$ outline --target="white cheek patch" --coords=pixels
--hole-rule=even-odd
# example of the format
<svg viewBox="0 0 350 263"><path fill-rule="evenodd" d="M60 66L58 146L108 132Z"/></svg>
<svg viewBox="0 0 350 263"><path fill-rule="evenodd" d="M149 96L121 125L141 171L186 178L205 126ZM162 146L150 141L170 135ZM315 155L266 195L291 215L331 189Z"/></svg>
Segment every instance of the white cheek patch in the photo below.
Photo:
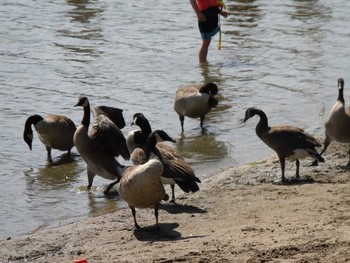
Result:
<svg viewBox="0 0 350 263"><path fill-rule="evenodd" d="M304 149L296 149L292 152L294 152L294 154L287 157L294 160L298 159L302 159L307 157L311 155Z"/></svg>

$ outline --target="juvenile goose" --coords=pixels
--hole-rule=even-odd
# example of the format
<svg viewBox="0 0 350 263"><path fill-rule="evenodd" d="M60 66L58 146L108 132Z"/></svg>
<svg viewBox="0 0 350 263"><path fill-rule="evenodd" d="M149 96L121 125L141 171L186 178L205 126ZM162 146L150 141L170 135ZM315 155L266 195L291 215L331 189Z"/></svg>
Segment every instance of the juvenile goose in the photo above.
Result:
<svg viewBox="0 0 350 263"><path fill-rule="evenodd" d="M128 204L132 212L134 221L135 229L139 230L140 228L136 219L136 212L135 208L143 209L146 208L154 208L156 223L156 229L159 230L158 219L158 213L160 201L169 199L165 192L160 176L162 175L163 171L162 157L156 147L157 140L156 136L166 140L173 141L173 139L162 130L156 130L149 135L144 150L147 159L145 163L128 167L122 175L119 186L119 194ZM151 153L153 152L156 156L156 157Z"/></svg>
<svg viewBox="0 0 350 263"><path fill-rule="evenodd" d="M176 92L174 103L174 109L179 116L181 124L182 132L184 132L184 120L185 116L192 118L200 118L200 126L203 132L204 130L203 123L206 115L210 110L218 105L218 100L214 97L218 92L217 84L211 83L203 85L185 85L180 87Z"/></svg>
<svg viewBox="0 0 350 263"><path fill-rule="evenodd" d="M321 150L321 155L324 153L333 140L342 143L349 143L349 160L346 166L350 168L350 107L345 107L344 92L344 81L341 77L337 80L338 84L338 97L325 123L325 139L322 152ZM313 164L317 164L317 160Z"/></svg>
<svg viewBox="0 0 350 263"><path fill-rule="evenodd" d="M90 116L90 105L87 97L80 97L75 106L83 106L84 112L82 120L74 135L74 143L79 153L87 164L88 185L87 190L91 188L95 175L98 175L106 179L115 180L113 183L109 184L104 193L108 193L115 184L119 182L121 175L125 169L125 166L119 164L115 157L121 155L126 160L130 160L130 154L127 148L125 137L117 126L107 116L107 115L93 109L94 114L93 119L92 128L89 132ZM123 123L123 120L120 120L116 123ZM118 117L123 119L122 114Z"/></svg>
<svg viewBox="0 0 350 263"><path fill-rule="evenodd" d="M171 186L172 194L171 203L175 203L175 183L186 193L199 191L199 187L197 183L201 183L200 179L196 177L192 168L178 152L163 141L158 141L156 146L163 158L164 169L161 178L163 184L168 184ZM145 155L142 150L145 146L146 140L152 130L148 120L142 113L135 113L133 119L133 123L139 126L141 130L130 132L127 137L127 145L131 153L131 159L135 165L144 162ZM139 149L136 152L135 149Z"/></svg>
<svg viewBox="0 0 350 263"><path fill-rule="evenodd" d="M324 162L324 160L315 148L321 146L316 139L299 128L291 126L283 125L268 127L268 120L266 114L262 110L255 108L248 108L245 113L245 117L244 122L256 115L260 115L260 120L256 127L256 135L267 145L277 153L281 164L282 176L282 182L285 182L285 177L284 173L285 167L285 159L288 158L296 160L296 178L300 178L299 171L299 166L300 164L299 159L310 157L316 159L321 162Z"/></svg>
<svg viewBox="0 0 350 263"><path fill-rule="evenodd" d="M25 123L24 128L23 139L28 145L31 151L32 150L33 132L31 126L33 125L41 142L45 145L47 151L48 157L51 157L51 149L57 149L63 151L67 151L69 155L74 145L73 140L74 133L76 130L76 126L72 120L65 116L57 115L49 115L44 118L42 116L35 114L28 117Z"/></svg>

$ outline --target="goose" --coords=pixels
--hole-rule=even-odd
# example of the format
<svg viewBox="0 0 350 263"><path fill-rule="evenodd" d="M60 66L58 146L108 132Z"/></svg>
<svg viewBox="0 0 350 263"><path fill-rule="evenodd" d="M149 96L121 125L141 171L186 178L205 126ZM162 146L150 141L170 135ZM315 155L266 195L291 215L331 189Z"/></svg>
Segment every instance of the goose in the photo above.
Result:
<svg viewBox="0 0 350 263"><path fill-rule="evenodd" d="M350 107L345 107L344 92L344 81L341 77L337 80L338 88L338 98L330 112L329 116L325 122L325 138L323 148L321 152L321 156L324 153L333 140L342 143L349 143L349 160L346 167L350 167ZM317 160L312 164L317 165Z"/></svg>
<svg viewBox="0 0 350 263"><path fill-rule="evenodd" d="M48 157L51 157L51 150L56 149L62 151L67 151L68 154L70 154L71 150L74 146L73 139L74 134L76 130L76 126L73 121L69 118L65 116L59 115L49 115L44 118L37 114L35 114L28 117L25 123L24 128L23 137L24 141L28 144L30 150L32 150L33 132L31 126L33 125L41 142L45 145L47 152Z"/></svg>
<svg viewBox="0 0 350 263"><path fill-rule="evenodd" d="M321 146L317 140L302 129L293 126L281 125L272 127L268 126L268 120L266 114L262 110L255 108L248 108L245 113L245 117L244 122L256 115L260 116L260 120L256 126L256 134L263 142L277 153L280 161L282 173L282 182L286 182L284 173L285 167L285 159L289 158L296 161L296 178L300 179L299 170L299 166L300 164L299 159L310 157L324 163L324 160L315 148Z"/></svg>
<svg viewBox="0 0 350 263"><path fill-rule="evenodd" d="M122 110L116 108L108 107L109 108L108 112L103 111L103 107L93 108L93 119L92 128L89 132L90 116L90 105L87 97L80 97L75 107L79 106L83 107L84 113L81 123L74 134L74 143L79 153L87 165L87 169L88 183L87 190L91 189L94 177L98 175L106 179L113 180L115 181L109 185L103 193L107 194L113 186L119 182L121 174L126 168L118 162L115 157L121 156L126 160L130 160L130 154L126 145L125 137L118 127L107 115L110 114L117 113L117 119L119 119L116 123L123 127L124 119L122 114Z"/></svg>
<svg viewBox="0 0 350 263"><path fill-rule="evenodd" d="M200 126L203 132L205 130L203 126L204 120L206 115L210 110L218 105L218 100L214 97L218 92L218 88L216 84L212 83L206 84L202 85L204 84L185 85L178 88L174 101L174 109L178 115L181 123L182 132L184 132L184 120L185 116L191 118L200 118Z"/></svg>
<svg viewBox="0 0 350 263"><path fill-rule="evenodd" d="M156 229L159 230L158 217L158 213L160 202L168 199L163 185L161 181L161 176L163 172L163 158L156 146L157 141L157 137L159 137L163 140L174 141L167 133L161 130L156 130L149 135L145 146L144 151L147 160L142 164L138 164L127 168L122 175L119 185L119 193L122 199L128 204L133 216L135 229L137 230L141 229L136 220L136 212L135 208L143 209L148 208L154 208L156 223ZM138 151L140 148L134 150Z"/></svg>
<svg viewBox="0 0 350 263"><path fill-rule="evenodd" d="M192 168L180 154L174 149L161 140L155 145L162 156L164 167L163 173L161 177L163 184L169 184L172 192L170 203L175 203L175 183L186 193L199 191L199 187L197 183L201 183L200 179L196 177ZM145 158L145 154L140 150L135 151L135 149L143 148L146 142L146 139L152 131L151 127L147 118L141 113L134 114L132 124L139 126L141 130L131 131L127 136L127 143L129 150L131 153L131 159L133 163L142 163Z"/></svg>

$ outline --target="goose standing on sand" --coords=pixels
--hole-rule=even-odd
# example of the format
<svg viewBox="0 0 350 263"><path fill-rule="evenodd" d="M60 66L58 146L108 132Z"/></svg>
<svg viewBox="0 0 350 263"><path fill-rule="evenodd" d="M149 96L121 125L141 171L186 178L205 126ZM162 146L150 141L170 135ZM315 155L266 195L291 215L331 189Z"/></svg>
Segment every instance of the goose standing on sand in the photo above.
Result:
<svg viewBox="0 0 350 263"><path fill-rule="evenodd" d="M87 97L81 97L75 106L83 106L84 112L82 120L74 135L74 143L79 153L87 164L88 185L87 190L91 188L95 174L107 179L115 181L108 186L104 193L107 194L114 185L119 182L121 175L126 168L118 162L115 157L120 155L126 160L130 160L130 154L126 145L126 141L124 136L120 129L126 125L122 114L122 110L116 108L108 107L107 111L102 110L106 106L93 108L93 119L92 128L89 132L90 116L90 105ZM114 113L115 119L115 124L108 116Z"/></svg>
<svg viewBox="0 0 350 263"><path fill-rule="evenodd" d="M299 170L299 166L300 164L299 159L310 157L324 163L324 160L315 148L321 146L316 139L299 128L291 126L283 125L268 127L268 120L266 114L262 110L255 108L248 108L245 113L245 117L244 122L256 115L260 115L260 120L256 127L256 135L267 145L277 153L280 161L282 173L282 182L286 182L284 173L285 169L285 159L288 158L296 160L296 178L300 179Z"/></svg>
<svg viewBox="0 0 350 263"><path fill-rule="evenodd" d="M175 203L175 183L186 193L199 191L199 187L197 183L201 183L200 179L196 177L192 168L177 151L162 141L157 141L156 147L162 156L164 168L161 178L163 184L168 184L171 186L172 194L171 203ZM148 120L142 113L134 113L132 124L138 125L141 130L129 132L126 139L129 150L131 153L131 159L135 165L145 162L145 155L142 150L144 148L147 139L152 130Z"/></svg>
<svg viewBox="0 0 350 263"><path fill-rule="evenodd" d="M200 126L203 132L205 130L203 126L204 120L206 115L210 110L218 105L218 100L214 97L218 92L217 84L212 83L207 84L185 85L180 87L176 92L174 103L174 109L179 116L181 124L182 132L184 132L184 120L185 116L191 118L200 118Z"/></svg>
<svg viewBox="0 0 350 263"><path fill-rule="evenodd" d="M350 107L345 107L344 92L344 81L341 77L337 80L338 86L338 97L325 123L325 139L322 152L321 150L321 155L324 153L333 140L342 143L349 143L349 160L346 166L348 168L350 168ZM312 164L317 165L317 160Z"/></svg>
<svg viewBox="0 0 350 263"><path fill-rule="evenodd" d="M148 208L154 208L156 223L156 229L159 230L158 219L158 213L160 202L168 199L163 185L161 181L161 177L163 170L162 156L156 147L157 139L156 137L160 137L162 140L171 141L175 141L162 130L156 130L149 135L145 146L144 151L147 159L145 163L128 167L122 175L119 186L119 194L128 204L132 212L135 228L137 230L141 229L136 220L136 212L135 208L143 209ZM138 151L139 148L134 150Z"/></svg>
<svg viewBox="0 0 350 263"><path fill-rule="evenodd" d="M76 130L76 126L72 120L65 116L59 115L49 115L44 118L37 114L29 116L25 123L24 128L23 139L28 145L31 151L32 150L33 132L31 126L33 125L41 142L45 145L47 152L48 157L51 158L51 149L56 149L62 151L67 151L69 155L71 150L74 146L73 139L74 134Z"/></svg>

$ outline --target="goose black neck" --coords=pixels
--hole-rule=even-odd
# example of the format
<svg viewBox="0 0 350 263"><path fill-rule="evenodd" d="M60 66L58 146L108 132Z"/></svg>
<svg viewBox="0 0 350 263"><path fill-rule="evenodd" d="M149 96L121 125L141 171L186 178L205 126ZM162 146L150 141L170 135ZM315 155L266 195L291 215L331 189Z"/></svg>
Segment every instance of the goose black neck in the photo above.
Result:
<svg viewBox="0 0 350 263"><path fill-rule="evenodd" d="M144 120L139 126L144 136L145 134L146 138L151 134L152 130L148 120Z"/></svg>
<svg viewBox="0 0 350 263"><path fill-rule="evenodd" d="M159 151L156 146L157 142L157 141L156 137L151 135L147 140L146 147L145 145L145 150L147 161L150 157L152 151L156 156L157 156L160 161L163 161L163 159L160 152Z"/></svg>
<svg viewBox="0 0 350 263"><path fill-rule="evenodd" d="M256 109L255 112L255 114L259 115L260 119L259 124L258 122L258 126L264 128L268 127L268 120L266 115L262 110Z"/></svg>
<svg viewBox="0 0 350 263"><path fill-rule="evenodd" d="M83 107L84 111L83 117L81 123L83 125L87 127L89 126L90 122L90 107L89 102L87 105Z"/></svg>
<svg viewBox="0 0 350 263"><path fill-rule="evenodd" d="M31 133L33 132L31 126L32 124L35 125L44 118L39 115L36 114L31 116L26 120L25 125L25 133Z"/></svg>

